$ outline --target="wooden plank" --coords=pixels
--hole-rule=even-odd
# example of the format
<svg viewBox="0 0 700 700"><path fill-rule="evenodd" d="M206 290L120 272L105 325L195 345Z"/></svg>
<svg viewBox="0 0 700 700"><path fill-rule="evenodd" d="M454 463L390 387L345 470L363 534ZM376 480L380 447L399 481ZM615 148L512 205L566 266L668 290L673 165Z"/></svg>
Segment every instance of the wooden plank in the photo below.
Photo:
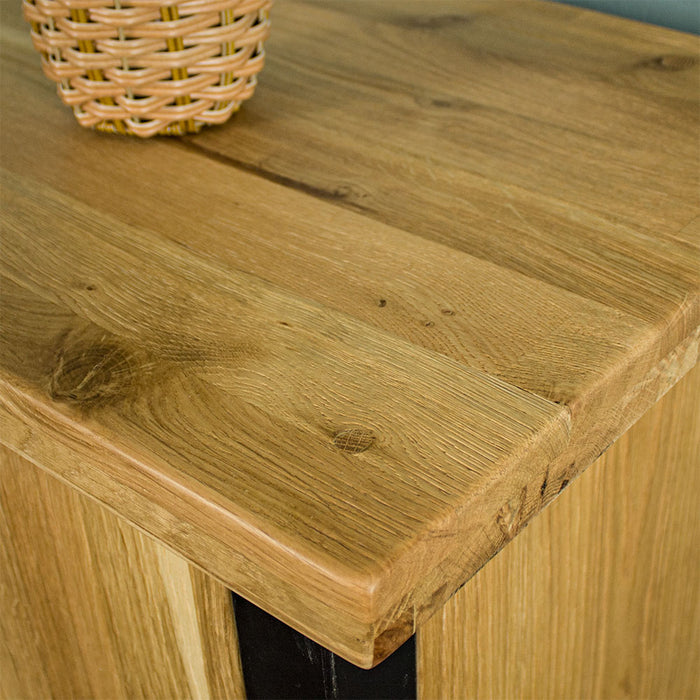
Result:
<svg viewBox="0 0 700 700"><path fill-rule="evenodd" d="M448 530L439 548L433 543L435 522L464 520L460 510L503 470L517 470L516 479L536 479L567 441L568 413L561 407L305 301L287 295L250 276L224 269L175 245L151 237L44 188L9 177L3 186L6 245L2 269L34 292L7 281L3 283L4 334L1 354L9 412L36 431L37 413L52 417L42 428L65 439L66 424L100 453L105 447L128 455L138 473L177 489L180 496L158 503L179 514L185 498L207 515L187 515L197 526L211 528L211 517L227 532L226 542L257 576L254 581L228 557L225 570L207 569L258 601L267 572L284 580L297 596L331 604L337 616L312 633L363 664L378 660L400 637L412 634L414 619L401 616L408 599L421 616L434 604L424 587L435 562L462 548L458 531ZM494 527L480 521L499 505L488 499L460 527ZM281 613L306 626L305 612L286 609ZM348 628L337 615L343 610L356 622ZM154 524L137 521L152 532ZM525 444L531 448L523 465Z"/></svg>
<svg viewBox="0 0 700 700"><path fill-rule="evenodd" d="M600 413L610 413L629 386L634 386L697 327L700 310L697 252L639 235L616 240L615 229L599 229L593 258L588 270L597 277L588 288L578 290L586 297L614 284L605 295L624 299L634 287L634 315L661 320L651 335L648 323L493 264L395 228L368 222L367 218L246 175L227 162L210 162L161 142L141 143L107 140L71 128L63 129L60 138L36 139L43 126L36 116L50 114L54 124L62 108L31 85L25 49L19 37L10 32L14 69L5 81L8 100L16 100L18 139L7 139L4 161L13 171L27 175L120 219L149 230L304 296L554 401L571 405L595 405ZM606 245L614 245L618 253L635 248L636 261L600 258ZM541 239L528 244L535 258L541 253ZM112 188L118 181L120 196L104 197L101 193ZM577 255L571 275L577 276L585 260ZM604 379L614 367L619 380L612 385ZM208 212L205 218L192 221L192 211ZM567 246L582 244L574 231ZM368 176L370 182L384 171L379 167ZM618 433L606 433L603 449ZM168 201L168 207L152 207L153 201ZM235 133L248 132L237 122ZM70 169L71 162L80 162L82 167ZM47 167L34 167L40 159Z"/></svg>
<svg viewBox="0 0 700 700"><path fill-rule="evenodd" d="M7 448L0 445L0 556L2 575L0 606L0 695L5 698L64 697L121 698L145 697L212 698L244 698L230 597L227 590L152 539L146 537L96 503L65 486Z"/></svg>
<svg viewBox="0 0 700 700"><path fill-rule="evenodd" d="M657 58L690 51L685 36L626 24L597 24L587 13L530 2L436 3L285 4L278 13L267 88L228 127L185 142L111 140L77 129L39 74L23 28L8 9L2 86L10 128L3 128L3 165L13 174L8 209L6 270L17 283L4 301L22 318L8 339L5 440L116 509L258 604L348 658L374 664L399 643L697 361L700 306L692 136L697 114L688 90L696 69L627 65L658 49ZM88 376L104 378L102 361L135 392L117 402L121 389L100 380L97 399L50 384L62 342ZM446 92L435 93L435 61L445 59ZM36 366L18 361L27 343L34 347ZM372 449L352 456L337 449L370 444ZM515 407L526 417L514 426L509 416ZM312 72L304 53L319 60Z"/></svg>
<svg viewBox="0 0 700 700"><path fill-rule="evenodd" d="M616 443L598 462L471 580L418 632L419 697L434 700L441 698L668 698L697 698L700 694L700 599L700 521L697 516L700 487L700 424L697 420L700 394L700 369L695 369Z"/></svg>
<svg viewBox="0 0 700 700"><path fill-rule="evenodd" d="M287 2L276 8L268 62L260 91L235 122L235 137L226 130L210 131L188 140L199 151L225 157L248 169L363 212L367 216L645 318L660 320L683 300L693 267L679 263L686 248L671 237L700 214L697 144L700 86L697 37L542 2L446 0L438 3L361 0L350 4L339 2Z"/></svg>
<svg viewBox="0 0 700 700"><path fill-rule="evenodd" d="M68 120L60 138L35 138L42 126L36 115L50 113L54 125L62 113L59 105L31 85L22 40L10 31L14 70L6 77L7 99L16 101L18 139L6 139L4 163L15 172L32 177L101 211L159 235L341 312L571 408L575 419L589 419L586 407L595 407L595 417L610 416L611 427L585 425L575 445L586 452L577 461L585 467L639 414L619 415L619 405L633 403L626 392L644 382L668 353L687 340L697 326L700 308L697 254L641 236L612 243L622 250L628 243L638 246L639 258L634 264L634 280L615 264L596 261L591 266L599 278L584 294L612 283L620 285L611 294L625 296L628 284L638 288L636 315L663 319L654 329L645 321L470 255L339 209L336 202L323 202L243 173L228 162L212 162L167 143L108 140L73 128ZM118 181L120 196L104 197ZM597 234L603 247L608 233L603 229ZM207 212L202 219L192 220L191 212ZM152 207L152 201L168 201L168 207ZM660 305L653 297L656 292L667 296ZM530 243L534 254L539 253L540 241ZM47 165L40 170L34 166L39 159Z"/></svg>
<svg viewBox="0 0 700 700"><path fill-rule="evenodd" d="M197 628L199 632L208 690L212 699L223 700L247 697L243 675L236 622L233 612L231 591L194 566L190 566L190 577L197 618Z"/></svg>
<svg viewBox="0 0 700 700"><path fill-rule="evenodd" d="M329 307L554 401L567 402L598 381L609 366L619 363L648 331L648 325L636 318L472 256L340 209L331 202L323 202L185 150L172 143L111 140L77 129L67 120L60 138L37 138L47 117L54 124L65 114L46 84L43 91L31 79L36 72L24 42L6 29L8 51L14 62L2 84L7 102L14 103L13 138L5 131L3 166L15 173L36 180L103 213L159 235ZM666 331L664 355L674 343ZM103 192L112 190L119 182L117 195L105 197ZM168 201L168 207L153 207L153 201ZM192 219L192 212L207 212L202 218Z"/></svg>

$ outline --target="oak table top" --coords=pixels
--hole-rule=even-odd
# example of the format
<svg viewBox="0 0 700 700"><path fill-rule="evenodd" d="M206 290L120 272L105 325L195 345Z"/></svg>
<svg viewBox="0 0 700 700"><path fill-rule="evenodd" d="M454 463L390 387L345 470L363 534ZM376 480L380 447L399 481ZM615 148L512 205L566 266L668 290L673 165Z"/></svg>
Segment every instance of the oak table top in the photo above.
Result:
<svg viewBox="0 0 700 700"><path fill-rule="evenodd" d="M552 3L529 0L323 0L285 0L275 5L265 67L256 95L228 124L191 137L142 141L81 130L43 77L18 10L3 6L2 241L0 404L2 442L136 525L242 595L337 653L366 668L386 657L696 363L700 341L699 46L697 37Z"/></svg>

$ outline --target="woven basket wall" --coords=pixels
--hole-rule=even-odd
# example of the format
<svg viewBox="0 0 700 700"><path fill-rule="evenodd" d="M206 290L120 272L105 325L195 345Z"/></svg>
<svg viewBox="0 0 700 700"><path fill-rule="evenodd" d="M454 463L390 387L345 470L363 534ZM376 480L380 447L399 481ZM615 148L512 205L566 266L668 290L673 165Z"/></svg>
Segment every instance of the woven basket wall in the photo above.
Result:
<svg viewBox="0 0 700 700"><path fill-rule="evenodd" d="M269 32L269 0L191 0L174 4L156 0L23 0L24 16L30 24L34 46L41 54L44 73L57 84L59 95L66 104L71 106L80 124L100 130L148 137L157 134L174 135L197 132L204 124L222 124L253 92L264 58L263 43Z"/></svg>

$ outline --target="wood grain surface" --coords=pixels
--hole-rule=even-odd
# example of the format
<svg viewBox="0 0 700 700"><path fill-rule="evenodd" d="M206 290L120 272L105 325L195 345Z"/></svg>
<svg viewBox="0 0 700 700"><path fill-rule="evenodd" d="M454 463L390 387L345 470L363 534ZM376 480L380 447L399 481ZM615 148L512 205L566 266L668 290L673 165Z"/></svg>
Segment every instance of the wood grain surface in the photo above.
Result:
<svg viewBox="0 0 700 700"><path fill-rule="evenodd" d="M262 602L267 569L303 600L314 594L329 606L322 639L344 640L349 654L362 629L338 616L340 610L367 626L363 642L374 653L376 615L387 615L380 605L395 605L395 594L412 589L448 551L432 544L436 527L455 528L453 510L476 506L459 502L489 485L492 466L516 471L514 478L534 479L566 445L569 416L563 408L484 375L278 292L261 282L215 266L163 241L144 249L149 239L111 219L98 226L84 207L42 189L23 202L30 188L8 178L3 187L7 247L2 267L27 287L3 278L2 291L5 331L0 343L5 410L27 431L19 447L28 455L47 437L65 442L67 423L76 434L70 437L128 457L129 471L116 477L128 482L132 470L164 485L165 495L150 491L149 498L206 532L210 520L221 521L224 543L232 552L214 573ZM40 242L23 232L22 211L52 221ZM172 292L161 316L154 316L152 301L167 286ZM263 568L254 560L263 543L270 552ZM146 506L144 528L158 528ZM93 480L107 479L104 468L94 469ZM86 281L72 285L77 265ZM73 459L63 468L54 460L54 470L76 469ZM70 251L70 261L57 262L61 250ZM99 280L100 290L86 290L90 280ZM93 291L109 302L94 304ZM170 264L183 266L169 278ZM148 288L156 269L159 283ZM242 552L252 563L241 566ZM424 523L436 523L426 534Z"/></svg>
<svg viewBox="0 0 700 700"><path fill-rule="evenodd" d="M0 697L10 700L21 698L208 698L245 698L230 593L227 589L102 507L50 476L5 447L0 447Z"/></svg>
<svg viewBox="0 0 700 700"><path fill-rule="evenodd" d="M700 598L700 520L697 515L700 489L700 369L696 369L655 406L514 541L485 566L418 633L419 696L425 700L468 698L631 698L668 698L692 700L700 696Z"/></svg>
<svg viewBox="0 0 700 700"><path fill-rule="evenodd" d="M38 71L25 31L10 7L3 22L4 170L2 416L2 440L153 534L247 598L353 662L371 666L393 650L697 362L699 330L698 78L696 38L552 4L526 1L440 0L436 2L289 2L276 8L268 61L256 98L227 126L188 139L141 141L107 138L76 128Z"/></svg>
<svg viewBox="0 0 700 700"><path fill-rule="evenodd" d="M700 215L697 135L700 94L699 38L567 7L525 0L457 0L389 2L319 2L283 3L276 10L277 31L270 41L270 56L262 89L237 122L235 139L226 130L212 130L189 140L192 148L241 165L272 180L292 183L363 215L482 258L645 319L661 320L683 302L695 270L677 243L677 233ZM314 40L321 26L326 40Z"/></svg>

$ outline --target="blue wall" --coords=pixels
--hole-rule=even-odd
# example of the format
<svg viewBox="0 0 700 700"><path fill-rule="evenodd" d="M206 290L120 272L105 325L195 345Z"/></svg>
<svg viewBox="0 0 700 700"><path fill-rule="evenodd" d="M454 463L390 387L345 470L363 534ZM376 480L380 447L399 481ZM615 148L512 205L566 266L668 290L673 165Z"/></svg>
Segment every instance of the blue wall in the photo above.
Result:
<svg viewBox="0 0 700 700"><path fill-rule="evenodd" d="M622 16L653 24L660 25L700 35L700 0L554 0L556 1Z"/></svg>

